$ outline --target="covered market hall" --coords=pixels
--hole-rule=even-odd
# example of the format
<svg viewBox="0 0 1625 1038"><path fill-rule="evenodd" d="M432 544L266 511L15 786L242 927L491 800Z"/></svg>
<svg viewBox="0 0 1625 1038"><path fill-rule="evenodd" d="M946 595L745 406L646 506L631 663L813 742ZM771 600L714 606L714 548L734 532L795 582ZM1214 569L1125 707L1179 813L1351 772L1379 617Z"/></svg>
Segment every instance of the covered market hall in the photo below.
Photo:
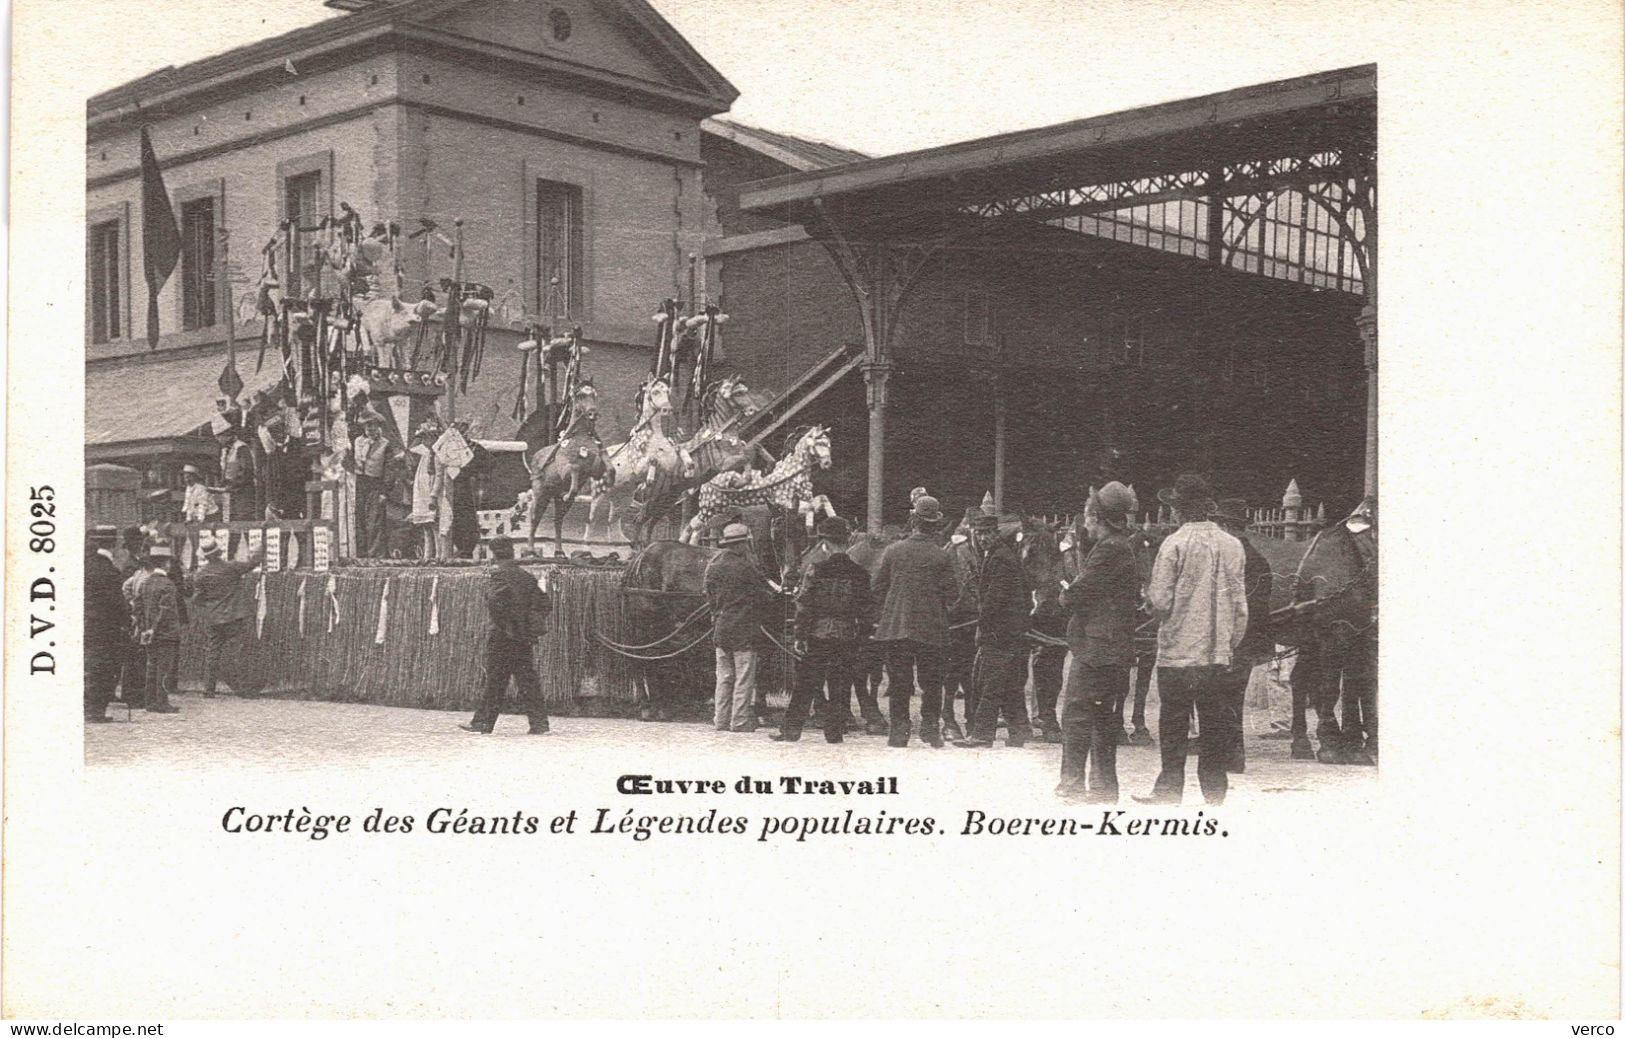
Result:
<svg viewBox="0 0 1625 1038"><path fill-rule="evenodd" d="M839 306L851 341L850 375L784 398L751 430L760 441L800 422L827 421L849 478L831 495L875 530L904 516L910 486L923 485L956 509L991 492L1000 506L1048 514L1078 510L1102 448L1116 448L1144 504L1182 469L1203 470L1255 506L1280 503L1283 489L1298 479L1307 508L1343 515L1376 488L1376 69L1364 65L977 140L741 184L732 200L736 211L823 249L827 292L756 276L737 260L722 280L734 313L761 295L786 311L773 354L738 358L789 376L811 366L831 342L798 342L792 329L818 324L796 307ZM745 336L747 316L730 341L730 357L759 348Z"/></svg>

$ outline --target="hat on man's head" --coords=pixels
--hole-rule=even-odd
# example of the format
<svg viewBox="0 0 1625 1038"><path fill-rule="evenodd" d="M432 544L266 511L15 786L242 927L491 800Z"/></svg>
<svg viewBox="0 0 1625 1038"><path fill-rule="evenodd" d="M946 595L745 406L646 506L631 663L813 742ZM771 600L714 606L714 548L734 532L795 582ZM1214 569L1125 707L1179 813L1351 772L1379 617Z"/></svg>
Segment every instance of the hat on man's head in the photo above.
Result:
<svg viewBox="0 0 1625 1038"><path fill-rule="evenodd" d="M202 473L195 465L187 464L182 467L182 475L190 475L202 480Z"/></svg>
<svg viewBox="0 0 1625 1038"><path fill-rule="evenodd" d="M751 535L749 528L741 523L729 523L724 528L718 542L719 547L751 540Z"/></svg>
<svg viewBox="0 0 1625 1038"><path fill-rule="evenodd" d="M1131 489L1116 481L1112 481L1097 490L1091 491L1088 503L1090 508L1103 521L1113 525L1119 525L1126 521L1128 516L1138 509L1137 497Z"/></svg>
<svg viewBox="0 0 1625 1038"><path fill-rule="evenodd" d="M1199 519L1206 518L1213 508L1214 495L1206 479L1197 474L1185 473L1179 475L1173 488L1160 490L1158 494L1159 501L1176 509L1183 517Z"/></svg>
<svg viewBox="0 0 1625 1038"><path fill-rule="evenodd" d="M1218 500L1212 519L1226 525L1245 527L1249 522L1247 515L1247 503L1244 498L1236 497L1229 497Z"/></svg>
<svg viewBox="0 0 1625 1038"><path fill-rule="evenodd" d="M212 558L220 556L223 549L215 537L209 534L201 534L199 540L199 553L204 558Z"/></svg>
<svg viewBox="0 0 1625 1038"><path fill-rule="evenodd" d="M118 531L115 526L108 524L99 524L91 527L87 540L91 545L104 545L110 547L117 541Z"/></svg>
<svg viewBox="0 0 1625 1038"><path fill-rule="evenodd" d="M920 498L928 495L928 492L924 486L913 488L910 492L909 498L911 506Z"/></svg>
<svg viewBox="0 0 1625 1038"><path fill-rule="evenodd" d="M937 499L927 494L923 494L914 499L910 517L917 522L928 524L934 524L942 522L944 517L940 504Z"/></svg>
<svg viewBox="0 0 1625 1038"><path fill-rule="evenodd" d="M845 542L850 536L850 526L845 519L838 516L829 516L819 522L816 531L818 538L841 542Z"/></svg>
<svg viewBox="0 0 1625 1038"><path fill-rule="evenodd" d="M173 558L173 551L171 545L166 541L156 541L148 547L146 554L149 559L168 559Z"/></svg>

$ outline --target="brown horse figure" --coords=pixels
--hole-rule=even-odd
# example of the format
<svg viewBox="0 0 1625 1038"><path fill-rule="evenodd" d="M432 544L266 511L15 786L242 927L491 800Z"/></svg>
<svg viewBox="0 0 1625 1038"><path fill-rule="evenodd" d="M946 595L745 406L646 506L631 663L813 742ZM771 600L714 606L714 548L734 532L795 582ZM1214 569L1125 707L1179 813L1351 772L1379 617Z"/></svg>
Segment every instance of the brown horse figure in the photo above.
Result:
<svg viewBox="0 0 1625 1038"><path fill-rule="evenodd" d="M585 391L577 395L569 425L556 443L537 450L526 462L531 478L527 544L532 555L535 551L535 535L542 513L550 507L554 509L555 537L555 555L562 557L562 527L565 515L577 496L592 480L604 478L607 470L604 449L597 436L595 428L597 414L591 391Z"/></svg>

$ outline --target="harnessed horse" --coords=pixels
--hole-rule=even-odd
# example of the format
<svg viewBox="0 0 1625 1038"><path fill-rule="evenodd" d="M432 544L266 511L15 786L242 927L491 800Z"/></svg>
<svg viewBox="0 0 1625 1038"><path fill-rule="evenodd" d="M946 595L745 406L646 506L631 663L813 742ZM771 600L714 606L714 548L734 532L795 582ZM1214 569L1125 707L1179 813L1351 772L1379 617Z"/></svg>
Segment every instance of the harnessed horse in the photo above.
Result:
<svg viewBox="0 0 1625 1038"><path fill-rule="evenodd" d="M1346 521L1316 533L1297 568L1293 604L1275 613L1279 619L1277 641L1299 647L1293 674L1293 757L1302 759L1314 756L1326 764L1373 764L1378 750L1376 663L1377 651L1377 540L1374 509L1365 502ZM1316 711L1319 752L1310 753L1305 708L1312 704ZM1333 712L1342 699L1341 721Z"/></svg>

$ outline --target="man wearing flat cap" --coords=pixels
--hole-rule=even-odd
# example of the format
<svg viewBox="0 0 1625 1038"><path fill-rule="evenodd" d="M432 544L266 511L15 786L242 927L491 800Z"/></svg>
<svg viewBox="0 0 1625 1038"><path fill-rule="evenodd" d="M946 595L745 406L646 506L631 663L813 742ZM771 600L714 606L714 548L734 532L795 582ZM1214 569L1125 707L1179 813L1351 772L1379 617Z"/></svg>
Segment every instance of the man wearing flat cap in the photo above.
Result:
<svg viewBox="0 0 1625 1038"><path fill-rule="evenodd" d="M1115 804L1119 795L1116 767L1116 750L1120 726L1115 709L1129 690L1129 667L1134 663L1136 612L1141 597L1137 562L1127 528L1128 515L1137 507L1132 490L1113 480L1091 494L1084 511L1084 526L1092 545L1077 574L1062 590L1062 603L1069 613L1067 638L1072 655L1062 721L1063 743L1059 795Z"/></svg>
<svg viewBox="0 0 1625 1038"><path fill-rule="evenodd" d="M1028 657L1026 639L1031 596L1019 561L1010 546L999 535L998 516L983 513L971 522L971 541L975 555L974 583L977 599L976 657L972 669L977 701L974 713L968 719L969 735L955 745L968 748L993 746L1000 714L1005 720L1008 746L1023 747L1032 735L1025 700L1025 683Z"/></svg>
<svg viewBox="0 0 1625 1038"><path fill-rule="evenodd" d="M884 645L890 727L888 747L906 748L911 735L910 703L917 683L921 693L921 738L932 747L943 746L940 724L943 692L943 660L948 641L947 618L960 593L952 565L937 538L946 522L939 501L925 493L916 498L910 513L910 535L886 547L872 583L875 599L882 604L874 640Z"/></svg>
<svg viewBox="0 0 1625 1038"><path fill-rule="evenodd" d="M1157 675L1161 704L1159 723L1162 769L1146 802L1173 804L1182 802L1191 705L1195 705L1200 726L1198 775L1203 794L1209 804L1223 803L1227 790L1228 711L1223 704L1223 677L1244 635L1249 618L1245 590L1245 553L1240 543L1211 520L1215 498L1204 477L1182 473L1171 490L1159 491L1159 500L1171 506L1182 525L1160 545L1146 594L1154 614L1159 621Z"/></svg>
<svg viewBox="0 0 1625 1038"><path fill-rule="evenodd" d="M943 731L945 739L956 742L966 737L955 715L955 701L963 695L967 727L975 713L976 693L973 677L975 653L977 607L975 586L976 552L971 540L971 525L984 512L979 506L970 506L945 548L953 567L960 594L949 615L949 643L944 655Z"/></svg>
<svg viewBox="0 0 1625 1038"><path fill-rule="evenodd" d="M829 743L842 743L850 714L851 687L857 675L858 651L875 627L875 612L868 571L854 562L846 552L851 529L843 518L831 516L818 523L817 534L829 553L811 566L796 595L794 631L801 658L795 667L795 686L780 732L772 737L776 741L798 741L811 703L823 700L824 736Z"/></svg>

